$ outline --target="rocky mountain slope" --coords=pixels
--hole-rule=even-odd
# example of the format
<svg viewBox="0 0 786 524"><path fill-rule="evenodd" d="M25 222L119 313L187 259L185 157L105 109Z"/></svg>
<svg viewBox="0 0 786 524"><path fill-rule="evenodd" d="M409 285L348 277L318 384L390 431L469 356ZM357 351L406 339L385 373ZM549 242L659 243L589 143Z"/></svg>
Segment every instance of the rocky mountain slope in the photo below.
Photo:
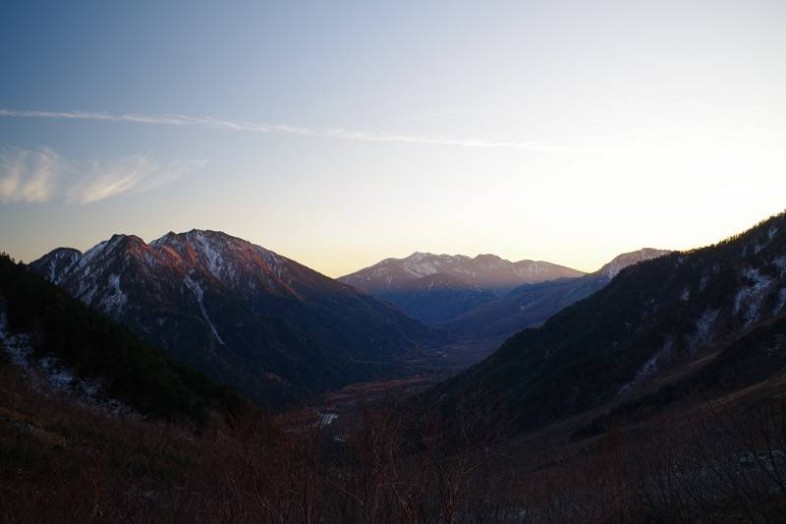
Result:
<svg viewBox="0 0 786 524"><path fill-rule="evenodd" d="M582 272L547 262L525 260L517 262L511 262L492 255L480 255L474 258L461 255L436 255L428 253L415 253L403 259L390 258L339 279L378 298L391 302L419 320L433 325L446 322L523 284L582 276Z"/></svg>
<svg viewBox="0 0 786 524"><path fill-rule="evenodd" d="M30 264L31 268L88 305L99 310L168 350L172 355L264 404L277 405L296 395L390 375L401 371L401 358L417 353L435 337L432 331L392 307L273 252L220 232L194 230L180 234L170 233L148 244L134 235L116 235L84 253L60 248Z"/></svg>

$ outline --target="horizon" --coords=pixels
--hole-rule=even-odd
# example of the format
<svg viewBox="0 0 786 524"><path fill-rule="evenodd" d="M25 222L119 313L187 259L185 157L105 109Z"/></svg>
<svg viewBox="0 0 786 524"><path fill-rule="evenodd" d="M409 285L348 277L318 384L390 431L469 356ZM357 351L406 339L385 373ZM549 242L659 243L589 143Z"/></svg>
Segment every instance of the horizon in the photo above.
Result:
<svg viewBox="0 0 786 524"><path fill-rule="evenodd" d="M338 279L369 268L389 260L394 260L398 261L410 258L417 255L425 255L441 257L465 257L473 260L483 256L495 256L505 261L515 263L525 261L550 263L580 271L586 274L591 274L601 270L604 266L613 261L617 257L640 251L648 250L678 252L689 252L711 246L748 231L776 215L772 215L762 219L749 227L728 236L706 244L685 249L674 249L650 246L645 246L632 250L618 253L610 257L594 269L583 269L565 265L555 261L529 258L511 259L491 252L479 252L473 255L461 253L446 253L423 251L415 251L405 255L386 257L366 265L341 274L330 275L305 263L306 266L331 278ZM197 231L223 234L243 240L273 252L278 255L302 264L303 262L261 245L228 232L206 229L192 228L192 230L176 232L171 230L158 236L148 239L133 233L116 233L112 235L131 236L139 238L147 245L160 239L169 234L184 235L192 231ZM34 258L28 260L16 259L22 263L30 263L48 254L57 249L76 249L83 254L87 251L103 242L110 240L112 236L99 240L83 249L65 245L55 247ZM781 212L786 214L786 209Z"/></svg>
<svg viewBox="0 0 786 524"><path fill-rule="evenodd" d="M403 258L414 252L496 255L507 260L542 260L591 273L617 255L647 247L683 251L714 244L783 211L786 192L786 65L780 53L786 46L786 5L766 0L724 5L703 1L636 5L618 0L585 5L579 2L502 2L487 4L380 2L373 5L337 4L329 7L313 0L276 6L245 1L231 9L199 2L113 6L91 3L81 10L56 2L0 6L0 63L6 79L0 89L0 250L29 262L60 246L86 249L118 232L154 240L170 230L215 229L257 244L335 278L390 258Z"/></svg>

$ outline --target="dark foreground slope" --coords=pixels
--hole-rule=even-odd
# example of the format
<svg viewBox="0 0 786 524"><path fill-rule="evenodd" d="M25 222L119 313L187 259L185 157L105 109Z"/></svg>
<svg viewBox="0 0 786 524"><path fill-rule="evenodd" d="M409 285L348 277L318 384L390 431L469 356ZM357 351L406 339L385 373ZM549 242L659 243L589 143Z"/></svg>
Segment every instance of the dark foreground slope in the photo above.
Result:
<svg viewBox="0 0 786 524"><path fill-rule="evenodd" d="M404 370L403 360L417 354L436 338L433 331L388 305L284 257L243 240L218 232L196 230L181 234L170 233L148 245L136 236L117 235L82 254L61 248L32 263L30 267L88 305L99 310L169 351L173 356L265 405L276 406L303 393L323 391L353 382L392 376Z"/></svg>
<svg viewBox="0 0 786 524"><path fill-rule="evenodd" d="M638 391L703 356L716 377L742 375L737 356L741 346L755 355L746 362L757 362L758 376L782 372L784 361L776 342L785 334L780 319L786 305L786 214L767 220L747 232L710 247L686 253L675 253L624 269L607 287L553 316L541 328L524 330L510 339L491 357L433 390L428 398L449 414L459 403L491 420L507 420L517 429L533 428ZM761 344L751 345L744 342L746 336L761 336Z"/></svg>
<svg viewBox="0 0 786 524"><path fill-rule="evenodd" d="M172 420L189 418L203 423L212 408L225 413L241 409L245 402L224 387L218 386L190 368L176 362L163 351L144 342L135 335L87 307L58 288L3 255L0 259L0 347L12 340L25 340L26 354L17 354L14 358L43 362L61 369L56 373L65 378L64 370L69 370L66 387L79 380L90 380L93 392L120 401L142 415ZM8 361L10 357L5 351L0 351L0 357Z"/></svg>

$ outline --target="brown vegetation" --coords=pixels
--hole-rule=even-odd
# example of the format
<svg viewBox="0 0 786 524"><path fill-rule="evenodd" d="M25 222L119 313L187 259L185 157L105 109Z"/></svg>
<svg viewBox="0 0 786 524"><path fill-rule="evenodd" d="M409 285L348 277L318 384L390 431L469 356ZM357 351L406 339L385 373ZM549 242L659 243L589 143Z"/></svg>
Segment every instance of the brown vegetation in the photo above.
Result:
<svg viewBox="0 0 786 524"><path fill-rule="evenodd" d="M215 419L208 429L125 418L115 418L62 402L39 388L33 389L14 366L0 366L0 522L165 522L346 523L689 522L781 522L786 512L786 408L777 383L751 397L691 406L642 422L617 424L604 434L560 448L558 441L547 455L543 449L517 449L508 442L453 440L447 445L439 427L433 420L416 429L404 426L405 417L393 407L364 408L350 429L322 425L318 412L274 417L256 411L225 423ZM467 435L476 434L471 413L455 412L456 425Z"/></svg>

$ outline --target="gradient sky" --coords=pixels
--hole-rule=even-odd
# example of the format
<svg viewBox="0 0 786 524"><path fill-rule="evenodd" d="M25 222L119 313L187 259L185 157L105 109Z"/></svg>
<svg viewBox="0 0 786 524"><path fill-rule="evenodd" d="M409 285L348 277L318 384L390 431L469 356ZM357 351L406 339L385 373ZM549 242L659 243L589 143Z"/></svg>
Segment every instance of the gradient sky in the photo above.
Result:
<svg viewBox="0 0 786 524"><path fill-rule="evenodd" d="M0 249L27 262L60 245L85 249L117 232L134 233L149 242L170 230L215 229L245 238L335 277L390 257L403 257L416 250L454 254L493 253L509 259L543 259L591 272L618 253L647 246L682 250L718 241L786 208L786 3L779 0L703 1L305 1L257 2L139 1L132 2L4 0L0 8Z"/></svg>

